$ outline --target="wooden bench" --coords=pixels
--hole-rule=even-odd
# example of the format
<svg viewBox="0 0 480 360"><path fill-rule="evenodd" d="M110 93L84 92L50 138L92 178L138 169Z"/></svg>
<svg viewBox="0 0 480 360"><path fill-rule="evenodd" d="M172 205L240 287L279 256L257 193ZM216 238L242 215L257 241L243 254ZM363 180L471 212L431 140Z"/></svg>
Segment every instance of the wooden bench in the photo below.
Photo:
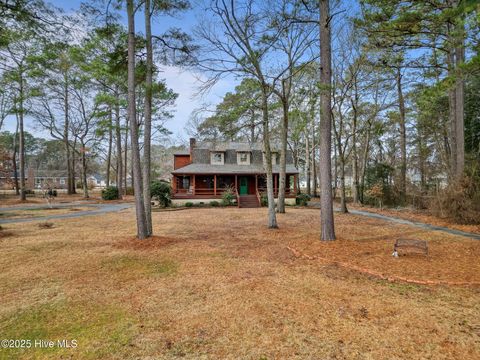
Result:
<svg viewBox="0 0 480 360"><path fill-rule="evenodd" d="M414 252L420 252L426 255L428 255L428 247L427 242L423 240L405 239L397 239L394 246L394 251L393 255L394 257L398 257L398 251L399 249L414 250Z"/></svg>

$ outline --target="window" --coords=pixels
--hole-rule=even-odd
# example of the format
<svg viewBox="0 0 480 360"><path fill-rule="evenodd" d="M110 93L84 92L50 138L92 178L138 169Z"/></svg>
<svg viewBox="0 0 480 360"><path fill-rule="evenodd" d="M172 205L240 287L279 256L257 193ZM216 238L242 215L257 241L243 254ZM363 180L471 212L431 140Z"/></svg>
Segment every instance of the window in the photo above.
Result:
<svg viewBox="0 0 480 360"><path fill-rule="evenodd" d="M246 152L241 152L237 153L237 164L240 165L249 165L250 163L250 153Z"/></svg>
<svg viewBox="0 0 480 360"><path fill-rule="evenodd" d="M186 176L183 176L182 179L182 187L180 188L185 189L189 189L190 185L190 177Z"/></svg>
<svg viewBox="0 0 480 360"><path fill-rule="evenodd" d="M215 152L211 153L211 164L218 165L223 165L224 163L224 154L221 152Z"/></svg>
<svg viewBox="0 0 480 360"><path fill-rule="evenodd" d="M63 178L60 179L60 184L63 185L65 185L65 179Z"/></svg>

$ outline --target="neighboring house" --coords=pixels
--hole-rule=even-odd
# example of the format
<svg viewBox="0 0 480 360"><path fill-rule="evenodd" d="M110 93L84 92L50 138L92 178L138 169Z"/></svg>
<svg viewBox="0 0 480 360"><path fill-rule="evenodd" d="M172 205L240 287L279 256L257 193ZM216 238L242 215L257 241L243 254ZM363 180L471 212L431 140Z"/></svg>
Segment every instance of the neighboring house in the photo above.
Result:
<svg viewBox="0 0 480 360"><path fill-rule="evenodd" d="M55 189L67 189L68 183L67 175L65 171L57 170L35 170L31 168L26 170L25 184L27 189L46 189L50 188ZM0 173L0 189L9 190L15 189L15 176L12 171L9 175ZM88 176L87 181L89 188L102 188L106 187L106 182L104 177L98 174ZM81 180L77 175L76 179L76 183ZM114 185L113 181L112 185Z"/></svg>
<svg viewBox="0 0 480 360"><path fill-rule="evenodd" d="M28 169L26 182L27 188L34 189L44 189L48 188L59 189L67 189L68 183L66 172L62 171L56 171L38 170Z"/></svg>
<svg viewBox="0 0 480 360"><path fill-rule="evenodd" d="M208 142L197 143L193 137L190 141L190 149L185 151L177 151L174 155L174 169L172 173L173 203L197 202L207 202L221 198L226 189L231 188L235 192L239 206L245 205L252 206L260 206L261 195L266 193L266 175L263 164L264 158L261 144L257 143L252 144L236 142L224 142L220 143ZM286 171L286 202L295 203L297 177L299 172L293 164L292 152L288 151L286 156L287 160ZM279 175L279 149L272 149L272 156L274 191L275 197L278 197Z"/></svg>
<svg viewBox="0 0 480 360"><path fill-rule="evenodd" d="M99 174L95 174L88 177L87 178L87 184L92 188L104 188L107 186L105 177ZM115 185L115 182L110 181L110 185Z"/></svg>

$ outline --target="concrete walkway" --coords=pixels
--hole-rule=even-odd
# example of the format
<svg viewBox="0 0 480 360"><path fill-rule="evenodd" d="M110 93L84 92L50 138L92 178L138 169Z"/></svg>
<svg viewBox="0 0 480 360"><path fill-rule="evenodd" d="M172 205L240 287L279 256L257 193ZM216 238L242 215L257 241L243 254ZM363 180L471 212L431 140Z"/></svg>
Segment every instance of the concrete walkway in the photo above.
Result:
<svg viewBox="0 0 480 360"><path fill-rule="evenodd" d="M80 211L64 214L60 214L37 217L24 218L4 219L0 219L0 224L33 222L36 221L45 221L59 219L66 219L87 216L100 215L112 212L120 211L131 207L134 205L129 203L113 204L95 204L73 203L67 204L53 204L53 207L57 208L82 207L94 207L94 210ZM4 212L47 208L49 207L45 205L30 205L28 206L14 207L4 208L0 208L0 212Z"/></svg>
<svg viewBox="0 0 480 360"><path fill-rule="evenodd" d="M442 231L454 235L463 236L472 239L476 240L480 240L480 234L477 234L454 229L429 224L420 222L416 222L403 219L395 217L383 215L366 211L351 209L349 209L349 213L362 216L379 219L392 222L421 228L426 230L437 231ZM320 208L320 203L315 203L308 205L316 208ZM334 211L339 212L338 207Z"/></svg>

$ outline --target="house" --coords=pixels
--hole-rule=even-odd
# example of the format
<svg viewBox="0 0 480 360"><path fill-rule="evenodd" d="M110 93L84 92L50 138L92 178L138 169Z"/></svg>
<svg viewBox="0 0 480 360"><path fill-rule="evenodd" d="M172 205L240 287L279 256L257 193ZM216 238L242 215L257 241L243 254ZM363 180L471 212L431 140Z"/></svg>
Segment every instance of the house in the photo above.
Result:
<svg viewBox="0 0 480 360"><path fill-rule="evenodd" d="M107 186L106 179L105 177L99 174L94 174L87 177L87 183L90 189L91 188L104 188ZM115 182L113 181L110 182L111 185L115 185Z"/></svg>
<svg viewBox="0 0 480 360"><path fill-rule="evenodd" d="M198 142L192 137L189 150L178 151L174 153L174 168L172 175L173 203L182 204L186 202L199 203L207 203L213 200L221 199L223 193L228 189L233 189L239 206L260 206L261 196L266 193L266 175L263 164L264 157L262 144L256 143L251 144L238 142ZM293 156L289 150L286 155L287 162L286 169L286 202L294 204L297 191L296 187L298 171L293 164ZM274 178L274 196L278 198L279 174L280 169L279 162L279 151L275 147L272 151L272 163Z"/></svg>

